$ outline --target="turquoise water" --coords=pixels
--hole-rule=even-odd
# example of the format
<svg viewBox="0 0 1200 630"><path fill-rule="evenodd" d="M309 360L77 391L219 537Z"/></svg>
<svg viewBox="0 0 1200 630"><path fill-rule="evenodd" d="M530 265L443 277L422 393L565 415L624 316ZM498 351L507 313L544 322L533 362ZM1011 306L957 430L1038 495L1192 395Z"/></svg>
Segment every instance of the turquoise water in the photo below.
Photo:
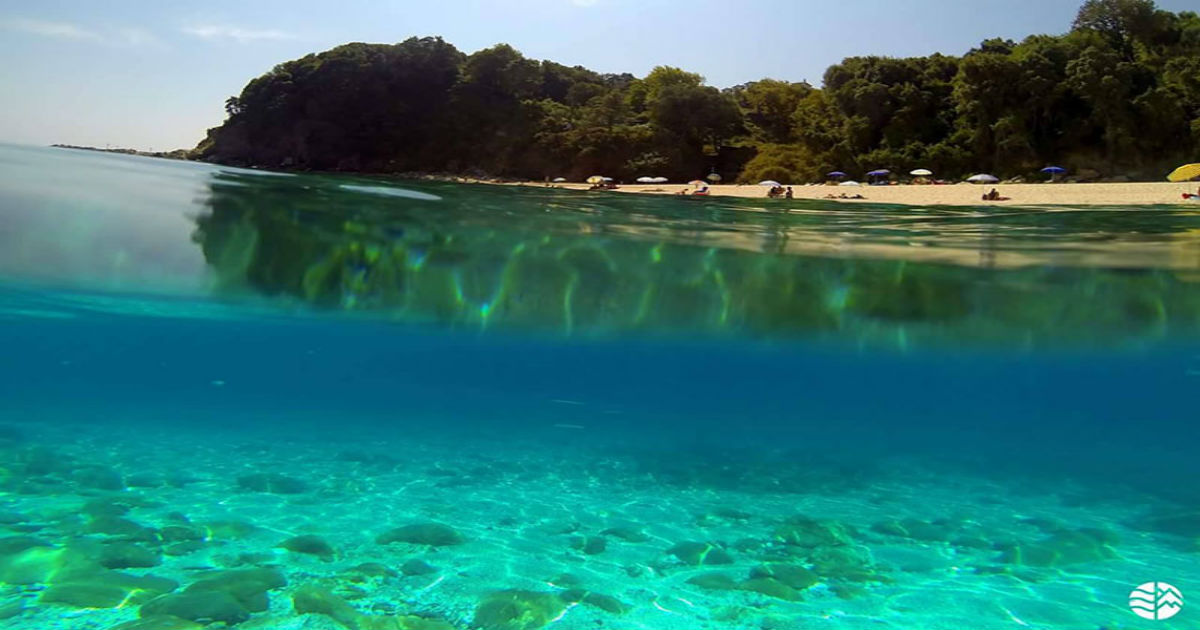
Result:
<svg viewBox="0 0 1200 630"><path fill-rule="evenodd" d="M1200 433L1195 392L1200 381L1200 213L1186 208L912 208L797 201L694 199L264 172L79 151L0 146L0 612L5 628L455 628L1187 628L1199 625L1195 603L1168 620L1142 620L1129 609L1129 591L1146 582L1170 582L1187 598L1200 592Z"/></svg>

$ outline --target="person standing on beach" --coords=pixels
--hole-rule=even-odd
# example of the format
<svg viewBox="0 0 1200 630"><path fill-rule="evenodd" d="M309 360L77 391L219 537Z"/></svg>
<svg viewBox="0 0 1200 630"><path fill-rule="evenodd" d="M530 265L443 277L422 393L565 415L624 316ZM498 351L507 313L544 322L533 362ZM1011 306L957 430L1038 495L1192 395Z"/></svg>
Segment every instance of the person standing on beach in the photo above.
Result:
<svg viewBox="0 0 1200 630"><path fill-rule="evenodd" d="M793 190L791 186L786 187L785 198L788 199L792 199L793 197Z"/></svg>

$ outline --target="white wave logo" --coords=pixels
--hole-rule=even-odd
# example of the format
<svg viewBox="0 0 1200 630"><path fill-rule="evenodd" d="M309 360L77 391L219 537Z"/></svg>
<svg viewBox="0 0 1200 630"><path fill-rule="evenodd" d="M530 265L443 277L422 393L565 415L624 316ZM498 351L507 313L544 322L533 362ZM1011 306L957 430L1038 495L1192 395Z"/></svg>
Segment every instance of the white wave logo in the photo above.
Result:
<svg viewBox="0 0 1200 630"><path fill-rule="evenodd" d="M1129 594L1129 606L1134 613L1142 618L1156 620L1163 620L1173 617L1182 609L1184 602L1182 594L1176 587L1164 582L1148 582L1137 587Z"/></svg>

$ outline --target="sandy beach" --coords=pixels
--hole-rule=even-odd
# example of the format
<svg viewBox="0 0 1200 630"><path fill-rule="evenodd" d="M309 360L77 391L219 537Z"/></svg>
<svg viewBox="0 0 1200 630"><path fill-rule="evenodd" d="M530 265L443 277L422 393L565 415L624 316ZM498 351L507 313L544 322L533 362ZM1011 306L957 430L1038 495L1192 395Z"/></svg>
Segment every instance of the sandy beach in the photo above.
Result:
<svg viewBox="0 0 1200 630"><path fill-rule="evenodd" d="M1145 182L1139 183L1008 184L986 185L959 184L943 185L846 186L805 185L793 186L794 199L824 199L828 195L863 195L864 200L844 200L909 205L974 205L987 204L1006 205L1098 205L1131 206L1177 204L1200 207L1200 203L1184 201L1181 195L1186 192L1197 193L1197 183ZM755 185L716 185L710 187L710 196L718 197L766 198L767 188ZM694 188L681 184L651 184L647 185L622 185L613 192L663 194L674 194L685 189L690 192ZM1008 201L982 202L981 196L995 187ZM560 183L553 186L575 190L588 190L588 184ZM531 182L522 185L545 186L540 182Z"/></svg>

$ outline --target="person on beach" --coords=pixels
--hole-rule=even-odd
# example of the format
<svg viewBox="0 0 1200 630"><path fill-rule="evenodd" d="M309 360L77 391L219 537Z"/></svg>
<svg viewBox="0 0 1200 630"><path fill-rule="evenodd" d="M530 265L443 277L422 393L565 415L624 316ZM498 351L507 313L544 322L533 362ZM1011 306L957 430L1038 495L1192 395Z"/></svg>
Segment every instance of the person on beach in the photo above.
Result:
<svg viewBox="0 0 1200 630"><path fill-rule="evenodd" d="M793 191L791 186L786 187L785 198L788 199L792 199L793 197Z"/></svg>

